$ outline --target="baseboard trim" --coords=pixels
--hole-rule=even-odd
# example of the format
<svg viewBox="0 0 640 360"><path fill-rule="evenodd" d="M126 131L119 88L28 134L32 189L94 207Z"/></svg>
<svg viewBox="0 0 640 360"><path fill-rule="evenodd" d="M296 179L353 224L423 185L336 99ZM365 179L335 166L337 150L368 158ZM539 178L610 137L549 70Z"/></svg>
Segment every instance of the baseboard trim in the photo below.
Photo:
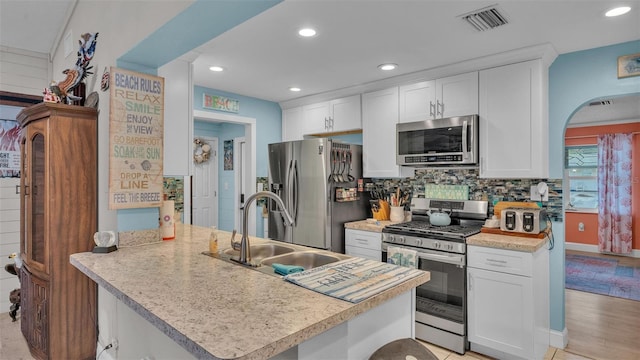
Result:
<svg viewBox="0 0 640 360"><path fill-rule="evenodd" d="M583 252L600 253L597 245L584 244L580 243L576 243L566 242L565 247L566 250L583 251ZM640 258L640 250L634 249L629 255L613 254L609 255L623 256L627 256L636 258Z"/></svg>
<svg viewBox="0 0 640 360"><path fill-rule="evenodd" d="M550 329L550 346L560 349L565 349L568 344L568 331L566 327L561 331L557 331L557 330Z"/></svg>

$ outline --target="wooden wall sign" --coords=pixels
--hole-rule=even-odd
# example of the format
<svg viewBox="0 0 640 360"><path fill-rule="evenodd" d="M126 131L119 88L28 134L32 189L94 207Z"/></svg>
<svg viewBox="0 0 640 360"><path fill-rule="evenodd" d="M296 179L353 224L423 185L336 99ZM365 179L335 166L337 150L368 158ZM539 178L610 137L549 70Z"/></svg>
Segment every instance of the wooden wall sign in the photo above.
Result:
<svg viewBox="0 0 640 360"><path fill-rule="evenodd" d="M110 95L110 134L109 185L109 209L159 207L163 199L163 173L164 101L164 78L111 67L109 85Z"/></svg>

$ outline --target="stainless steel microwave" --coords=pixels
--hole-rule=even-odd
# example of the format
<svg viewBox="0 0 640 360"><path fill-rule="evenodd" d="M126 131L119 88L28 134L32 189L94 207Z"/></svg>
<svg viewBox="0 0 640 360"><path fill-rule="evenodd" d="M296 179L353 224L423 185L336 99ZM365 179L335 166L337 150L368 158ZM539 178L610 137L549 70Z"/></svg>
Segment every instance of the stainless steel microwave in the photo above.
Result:
<svg viewBox="0 0 640 360"><path fill-rule="evenodd" d="M397 123L396 128L396 161L398 165L421 167L425 166L468 165L478 164L478 115L463 116L406 123Z"/></svg>

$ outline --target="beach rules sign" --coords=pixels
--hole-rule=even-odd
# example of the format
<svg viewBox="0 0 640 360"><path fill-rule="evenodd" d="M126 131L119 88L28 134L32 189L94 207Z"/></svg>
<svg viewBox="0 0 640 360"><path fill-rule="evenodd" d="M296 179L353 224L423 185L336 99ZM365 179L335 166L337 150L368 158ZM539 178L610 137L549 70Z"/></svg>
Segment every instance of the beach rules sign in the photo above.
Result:
<svg viewBox="0 0 640 360"><path fill-rule="evenodd" d="M109 83L110 99L109 134L110 138L109 179L109 209L159 207L163 199L163 157L164 117L164 78L146 74L111 67Z"/></svg>

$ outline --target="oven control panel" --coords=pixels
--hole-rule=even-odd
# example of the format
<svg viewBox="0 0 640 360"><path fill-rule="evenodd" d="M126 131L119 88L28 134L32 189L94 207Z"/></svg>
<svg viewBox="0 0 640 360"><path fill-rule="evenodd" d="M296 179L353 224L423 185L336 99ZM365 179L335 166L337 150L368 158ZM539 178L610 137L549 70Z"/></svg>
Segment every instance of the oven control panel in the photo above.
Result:
<svg viewBox="0 0 640 360"><path fill-rule="evenodd" d="M413 247L418 248L415 250L424 249L429 249L450 252L464 254L466 251L466 246L464 243L452 242L448 241L417 237L405 235L392 234L388 233L383 233L382 240L383 242L391 244L403 245L409 247Z"/></svg>

